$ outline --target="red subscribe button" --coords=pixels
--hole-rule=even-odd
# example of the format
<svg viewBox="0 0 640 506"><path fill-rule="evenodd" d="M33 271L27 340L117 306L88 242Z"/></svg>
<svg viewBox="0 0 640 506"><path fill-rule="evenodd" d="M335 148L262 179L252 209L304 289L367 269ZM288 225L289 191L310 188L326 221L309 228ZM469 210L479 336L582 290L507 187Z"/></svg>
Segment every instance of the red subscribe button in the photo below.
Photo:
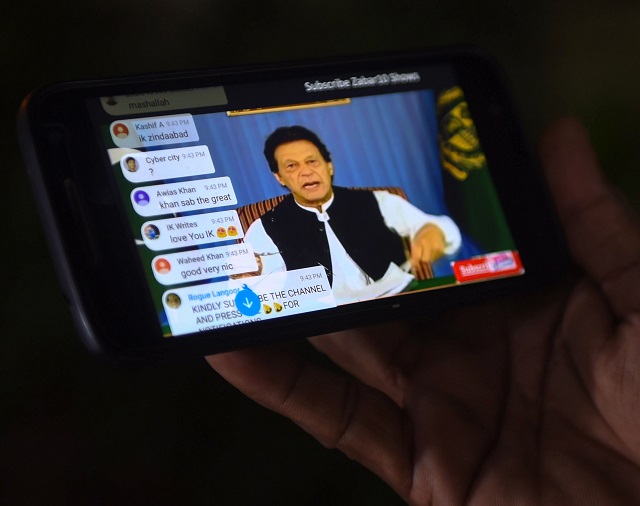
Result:
<svg viewBox="0 0 640 506"><path fill-rule="evenodd" d="M465 282L489 278L517 275L522 274L524 270L518 253L514 251L506 251L502 252L492 253L470 259L453 262L452 266L455 277L458 282Z"/></svg>

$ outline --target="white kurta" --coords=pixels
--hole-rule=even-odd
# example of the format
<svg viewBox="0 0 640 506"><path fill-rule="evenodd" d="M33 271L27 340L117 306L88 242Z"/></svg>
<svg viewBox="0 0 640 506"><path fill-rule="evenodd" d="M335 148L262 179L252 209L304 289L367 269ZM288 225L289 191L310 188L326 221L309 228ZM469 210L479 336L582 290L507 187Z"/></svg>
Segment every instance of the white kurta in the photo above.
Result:
<svg viewBox="0 0 640 506"><path fill-rule="evenodd" d="M298 206L305 210L316 214L318 220L324 222L331 256L333 280L332 288L337 305L375 298L400 292L412 281L413 275L408 272L410 267L408 262L400 267L390 262L388 270L381 279L374 281L355 263L336 236L330 225L330 209L334 196L322 206L322 212L313 207ZM450 217L442 215L438 216L425 213L401 197L385 191L373 191L386 226L401 236L413 239L418 231L428 224L434 224L444 232L446 245L445 254L452 255L461 247L461 237L459 229ZM266 232L261 219L252 222L245 235L244 242L251 245L255 253L261 257L263 267L262 274L285 271L286 265L276 245Z"/></svg>

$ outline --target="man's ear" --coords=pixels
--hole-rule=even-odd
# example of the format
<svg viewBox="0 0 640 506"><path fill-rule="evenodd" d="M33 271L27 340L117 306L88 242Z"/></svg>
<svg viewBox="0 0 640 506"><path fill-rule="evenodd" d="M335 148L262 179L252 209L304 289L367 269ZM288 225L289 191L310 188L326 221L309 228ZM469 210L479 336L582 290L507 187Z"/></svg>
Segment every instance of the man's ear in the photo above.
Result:
<svg viewBox="0 0 640 506"><path fill-rule="evenodd" d="M328 162L327 167L328 165L329 175L333 176L334 174L334 168L332 162Z"/></svg>
<svg viewBox="0 0 640 506"><path fill-rule="evenodd" d="M280 176L278 172L272 172L273 175L280 185L285 186L286 186L284 182Z"/></svg>

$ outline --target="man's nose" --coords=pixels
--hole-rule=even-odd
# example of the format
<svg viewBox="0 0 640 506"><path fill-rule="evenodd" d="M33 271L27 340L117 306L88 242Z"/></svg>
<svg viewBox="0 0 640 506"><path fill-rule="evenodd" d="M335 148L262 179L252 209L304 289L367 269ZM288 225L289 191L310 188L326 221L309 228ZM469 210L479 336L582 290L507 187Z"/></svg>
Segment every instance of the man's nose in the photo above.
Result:
<svg viewBox="0 0 640 506"><path fill-rule="evenodd" d="M313 175L314 173L311 167L306 164L302 164L300 171L300 175L303 176L307 177Z"/></svg>

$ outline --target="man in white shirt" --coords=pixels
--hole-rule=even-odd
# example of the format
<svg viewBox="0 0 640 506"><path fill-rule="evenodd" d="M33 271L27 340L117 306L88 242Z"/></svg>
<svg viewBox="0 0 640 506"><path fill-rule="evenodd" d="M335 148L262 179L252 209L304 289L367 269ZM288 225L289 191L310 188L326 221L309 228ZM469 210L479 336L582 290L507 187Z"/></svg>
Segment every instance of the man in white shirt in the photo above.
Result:
<svg viewBox="0 0 640 506"><path fill-rule="evenodd" d="M337 305L401 292L413 279L412 270L422 262L432 263L443 256L455 253L460 248L461 240L459 229L449 217L426 214L402 198L384 191L373 192L334 187L332 183L334 169L330 154L326 147L314 133L301 126L280 127L266 139L264 154L277 181L292 193L250 226L244 239L259 256L260 274L321 266L325 268ZM410 238L410 253L405 251L403 238Z"/></svg>

